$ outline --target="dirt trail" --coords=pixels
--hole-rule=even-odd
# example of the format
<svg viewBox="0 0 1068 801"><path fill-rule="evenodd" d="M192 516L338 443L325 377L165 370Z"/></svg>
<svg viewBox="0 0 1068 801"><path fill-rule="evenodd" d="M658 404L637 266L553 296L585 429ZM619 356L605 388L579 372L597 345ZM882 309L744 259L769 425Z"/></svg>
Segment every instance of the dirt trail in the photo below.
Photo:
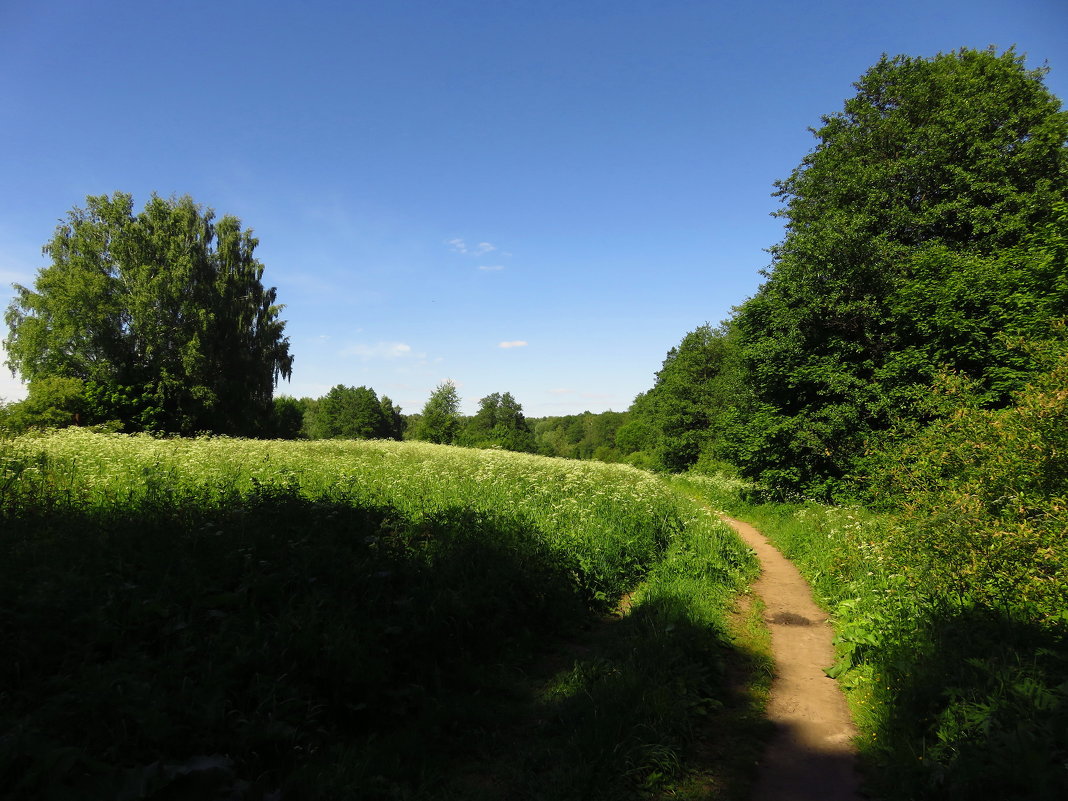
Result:
<svg viewBox="0 0 1068 801"><path fill-rule="evenodd" d="M812 600L811 590L796 568L750 524L721 515L756 552L762 566L762 575L752 589L766 604L765 619L769 626L776 669L766 713L776 729L764 755L752 801L860 801L852 740L857 734L843 696L836 683L825 675L824 669L833 662L832 633L825 614Z"/></svg>

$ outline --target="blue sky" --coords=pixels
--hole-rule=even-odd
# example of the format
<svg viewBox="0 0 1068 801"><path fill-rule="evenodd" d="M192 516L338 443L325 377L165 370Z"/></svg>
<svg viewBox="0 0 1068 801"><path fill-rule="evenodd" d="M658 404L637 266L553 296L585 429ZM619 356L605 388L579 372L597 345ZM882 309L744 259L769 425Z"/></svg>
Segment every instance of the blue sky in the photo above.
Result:
<svg viewBox="0 0 1068 801"><path fill-rule="evenodd" d="M0 176L0 285L5 306L12 282L31 283L56 223L89 194L132 193L139 209L152 193L188 195L221 214L235 214L259 236L266 283L277 287L296 365L281 394L320 396L335 384L369 386L416 413L439 381L455 379L469 413L487 393L509 391L531 416L626 409L636 394L649 388L668 349L699 324L719 322L758 288L769 247L781 238L772 183L788 174L815 142L807 129L853 94L852 83L884 53L928 56L962 47L1015 46L1033 67L1049 63L1048 87L1068 99L1068 2L1060 0L940 0L741 3L615 0L378 0L374 2L86 2L0 0ZM25 389L5 368L0 376L0 398L18 399Z"/></svg>

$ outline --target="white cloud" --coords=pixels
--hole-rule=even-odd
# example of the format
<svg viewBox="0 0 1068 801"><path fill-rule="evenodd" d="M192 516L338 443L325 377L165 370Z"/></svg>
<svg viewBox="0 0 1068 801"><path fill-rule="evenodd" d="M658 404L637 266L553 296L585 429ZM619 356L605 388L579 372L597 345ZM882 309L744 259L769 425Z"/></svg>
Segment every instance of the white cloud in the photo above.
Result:
<svg viewBox="0 0 1068 801"><path fill-rule="evenodd" d="M402 358L410 355L412 350L409 345L399 342L379 342L372 345L359 343L348 346L340 352L340 356L356 356L365 360L376 359L391 359Z"/></svg>
<svg viewBox="0 0 1068 801"><path fill-rule="evenodd" d="M503 341L498 344L498 347L501 348L507 349L519 347L524 347L528 345L528 341L517 340L513 341Z"/></svg>
<svg viewBox="0 0 1068 801"><path fill-rule="evenodd" d="M548 390L549 393L559 395L567 394L571 394L575 393L575 389L565 388L556 388Z"/></svg>
<svg viewBox="0 0 1068 801"><path fill-rule="evenodd" d="M481 242L476 245L470 246L461 238L454 238L446 241L447 244L453 252L466 255L483 255L493 251L497 250L496 246L487 242Z"/></svg>
<svg viewBox="0 0 1068 801"><path fill-rule="evenodd" d="M482 271L500 271L505 269L503 265L482 265L477 268Z"/></svg>

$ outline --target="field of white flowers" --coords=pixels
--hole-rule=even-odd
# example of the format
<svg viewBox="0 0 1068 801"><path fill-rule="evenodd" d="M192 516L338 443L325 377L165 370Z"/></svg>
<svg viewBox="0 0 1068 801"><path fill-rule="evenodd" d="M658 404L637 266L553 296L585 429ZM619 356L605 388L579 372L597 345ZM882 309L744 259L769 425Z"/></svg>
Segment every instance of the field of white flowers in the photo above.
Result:
<svg viewBox="0 0 1068 801"><path fill-rule="evenodd" d="M468 776L490 774L505 798L539 784L536 797L597 799L655 792L683 774L688 744L727 692L722 666L731 647L726 610L755 567L748 551L708 510L661 478L627 466L546 458L509 452L389 441L257 441L220 438L157 439L72 429L0 440L0 652L18 655L0 667L0 782L14 798L190 797L188 784L209 783L201 798L473 798ZM625 595L631 612L548 683L551 693L528 686L543 654L597 626Z"/></svg>
<svg viewBox="0 0 1068 801"><path fill-rule="evenodd" d="M549 546L569 553L594 581L596 593L624 593L684 528L699 529L726 550L738 550L731 534L706 510L687 501L656 476L624 465L547 458L499 450L471 449L412 442L378 441L266 441L219 438L169 439L101 433L72 428L14 440L0 459L0 490L11 501L42 505L63 504L85 508L127 506L148 500L157 503L196 498L198 502L223 504L250 492L291 491L307 499L362 506L390 507L412 521L447 510L462 509L522 521L539 531Z"/></svg>

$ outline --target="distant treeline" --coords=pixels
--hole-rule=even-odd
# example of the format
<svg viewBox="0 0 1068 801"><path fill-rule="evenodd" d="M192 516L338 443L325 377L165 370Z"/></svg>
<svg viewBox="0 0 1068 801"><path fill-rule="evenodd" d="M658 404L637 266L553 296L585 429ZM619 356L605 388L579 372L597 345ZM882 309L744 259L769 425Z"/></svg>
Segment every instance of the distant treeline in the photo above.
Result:
<svg viewBox="0 0 1068 801"><path fill-rule="evenodd" d="M457 412L458 401L450 384L446 383L437 389L421 412L405 416L387 395L379 397L372 388L336 386L325 396L318 398L275 397L271 435L279 438L330 439L414 439L471 447L493 448L567 458L636 463L631 456L635 449L617 445L617 434L629 417L628 413L609 411L597 414L587 411L580 414L534 418L525 418L521 405L510 392L494 393L481 399L475 415L465 416Z"/></svg>

